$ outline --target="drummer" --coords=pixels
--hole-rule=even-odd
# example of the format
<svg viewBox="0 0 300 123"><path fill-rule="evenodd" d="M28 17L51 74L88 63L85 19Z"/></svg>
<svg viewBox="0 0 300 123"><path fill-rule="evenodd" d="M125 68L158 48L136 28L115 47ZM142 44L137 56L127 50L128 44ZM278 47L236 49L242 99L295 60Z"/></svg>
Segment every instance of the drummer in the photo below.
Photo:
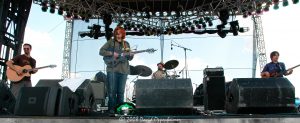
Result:
<svg viewBox="0 0 300 123"><path fill-rule="evenodd" d="M164 69L164 63L161 62L157 64L158 70L152 74L152 79L162 79L166 78L166 71Z"/></svg>

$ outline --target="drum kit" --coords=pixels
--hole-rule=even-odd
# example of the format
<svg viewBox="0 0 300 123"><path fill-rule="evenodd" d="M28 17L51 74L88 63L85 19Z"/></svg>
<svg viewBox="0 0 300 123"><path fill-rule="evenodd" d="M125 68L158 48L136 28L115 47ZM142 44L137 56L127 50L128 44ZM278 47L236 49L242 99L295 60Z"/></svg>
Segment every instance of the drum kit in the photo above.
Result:
<svg viewBox="0 0 300 123"><path fill-rule="evenodd" d="M144 77L148 77L148 76L152 75L152 71L151 68L148 67L143 65L131 66L130 64L130 71L129 75L136 75L137 77L133 80L131 81L133 82L140 76ZM177 76L175 69L179 64L180 63L176 60L169 60L171 61L167 61L164 65L165 71L165 78L163 79L176 79L180 76L178 74ZM135 103L135 84L134 82L132 97L131 101L134 103ZM173 74L168 74L168 70L172 70L172 69L174 70Z"/></svg>
<svg viewBox="0 0 300 123"><path fill-rule="evenodd" d="M180 63L176 60L169 60L171 61L167 61L164 65L164 66L166 73L165 79L175 79L179 77L179 75L177 75L175 69L179 64ZM143 65L131 66L130 64L130 74L128 75L136 75L144 77L147 77L151 75L152 74L152 70L148 67ZM169 76L167 69L168 70L172 70L172 69L174 70L172 75L171 73Z"/></svg>

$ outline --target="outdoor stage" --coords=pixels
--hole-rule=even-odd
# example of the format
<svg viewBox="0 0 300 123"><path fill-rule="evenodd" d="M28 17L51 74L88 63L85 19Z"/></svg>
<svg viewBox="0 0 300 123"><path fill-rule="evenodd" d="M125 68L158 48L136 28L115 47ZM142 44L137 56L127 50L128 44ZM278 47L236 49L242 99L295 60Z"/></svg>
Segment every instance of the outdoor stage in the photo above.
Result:
<svg viewBox="0 0 300 123"><path fill-rule="evenodd" d="M225 115L203 116L149 116L128 116L106 117L101 116L95 117L79 117L81 116L73 117L57 117L35 116L21 116L1 117L0 120L1 123L104 123L127 122L150 122L148 123L155 122L172 122L195 123L299 123L300 121L300 114L279 114L281 115L273 114L270 114L266 115Z"/></svg>

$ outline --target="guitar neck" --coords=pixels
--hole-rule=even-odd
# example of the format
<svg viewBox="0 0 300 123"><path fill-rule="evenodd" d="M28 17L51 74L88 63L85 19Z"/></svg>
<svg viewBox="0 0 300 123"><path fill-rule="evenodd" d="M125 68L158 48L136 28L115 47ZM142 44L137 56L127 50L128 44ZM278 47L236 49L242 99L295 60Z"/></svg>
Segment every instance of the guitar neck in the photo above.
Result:
<svg viewBox="0 0 300 123"><path fill-rule="evenodd" d="M291 70L296 68L300 66L300 64L298 65L297 65L288 69L289 70Z"/></svg>
<svg viewBox="0 0 300 123"><path fill-rule="evenodd" d="M41 69L49 67L50 66L44 66L35 68L34 69ZM33 69L30 69L30 70L27 71L33 71Z"/></svg>
<svg viewBox="0 0 300 123"><path fill-rule="evenodd" d="M133 53L135 54L145 52L148 50L142 50L138 51L134 51L130 53Z"/></svg>

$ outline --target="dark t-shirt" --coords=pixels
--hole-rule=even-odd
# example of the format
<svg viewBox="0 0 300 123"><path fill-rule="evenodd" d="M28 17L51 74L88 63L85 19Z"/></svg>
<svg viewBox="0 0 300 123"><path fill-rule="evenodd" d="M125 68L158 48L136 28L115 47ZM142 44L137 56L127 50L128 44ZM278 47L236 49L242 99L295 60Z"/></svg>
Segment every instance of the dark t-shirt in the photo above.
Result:
<svg viewBox="0 0 300 123"><path fill-rule="evenodd" d="M263 70L262 72L268 72L272 75L269 77L274 77L273 74L274 76L276 72L278 74L277 77L284 77L282 76L286 74L286 68L284 63L282 62L275 63L271 62L267 64L266 65Z"/></svg>
<svg viewBox="0 0 300 123"><path fill-rule="evenodd" d="M33 68L37 67L36 66L36 60L34 58L30 57L28 57L23 54L24 55L19 55L13 58L12 60L14 63L12 64L17 65L23 67L23 66L28 65L29 65ZM22 80L19 81L30 81L30 77L25 76Z"/></svg>

